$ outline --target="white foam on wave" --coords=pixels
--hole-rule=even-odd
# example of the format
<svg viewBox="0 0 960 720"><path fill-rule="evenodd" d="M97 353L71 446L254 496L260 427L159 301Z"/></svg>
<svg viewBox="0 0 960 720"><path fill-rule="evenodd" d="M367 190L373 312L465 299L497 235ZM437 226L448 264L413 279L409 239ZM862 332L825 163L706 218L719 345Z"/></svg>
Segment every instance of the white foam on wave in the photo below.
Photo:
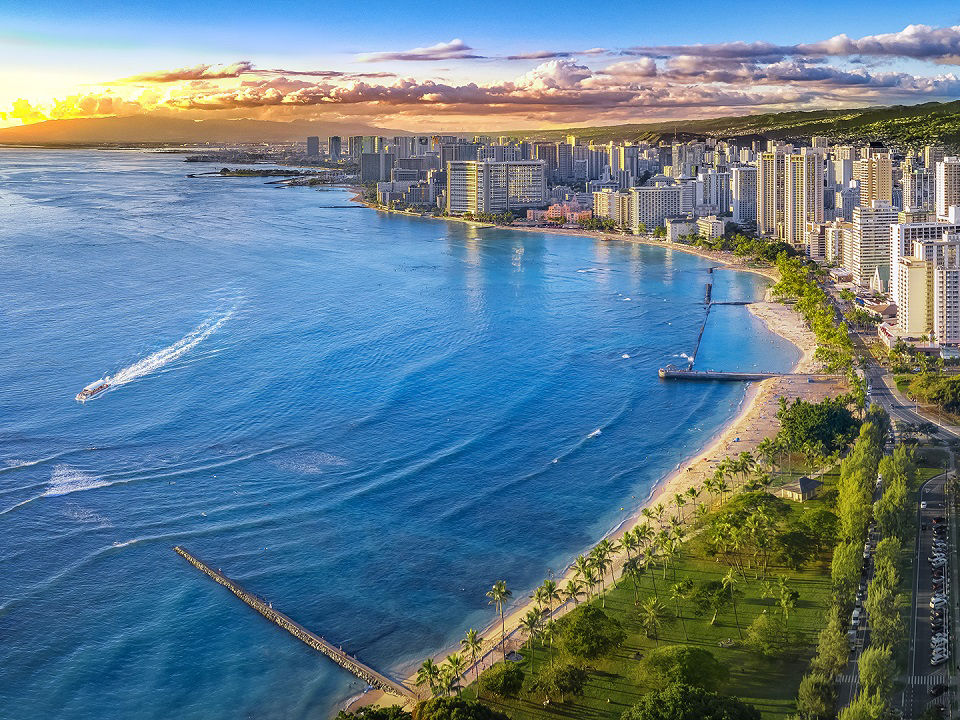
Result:
<svg viewBox="0 0 960 720"><path fill-rule="evenodd" d="M89 384L87 388L95 387L105 382L112 387L123 385L159 369L184 355L222 327L234 314L236 307L218 316L213 316L205 320L187 335L171 345L153 353L111 376L107 376Z"/></svg>
<svg viewBox="0 0 960 720"><path fill-rule="evenodd" d="M350 464L347 459L329 453L318 451L306 451L285 456L277 457L271 460L272 464L281 469L304 474L321 474L329 467L341 467Z"/></svg>
<svg viewBox="0 0 960 720"><path fill-rule="evenodd" d="M87 508L75 506L69 506L64 511L64 515L79 522L84 523L96 524L98 528L107 528L112 526L108 519L96 512Z"/></svg>
<svg viewBox="0 0 960 720"><path fill-rule="evenodd" d="M98 476L87 473L65 464L59 464L54 467L46 490L42 496L59 496L106 486L111 483Z"/></svg>

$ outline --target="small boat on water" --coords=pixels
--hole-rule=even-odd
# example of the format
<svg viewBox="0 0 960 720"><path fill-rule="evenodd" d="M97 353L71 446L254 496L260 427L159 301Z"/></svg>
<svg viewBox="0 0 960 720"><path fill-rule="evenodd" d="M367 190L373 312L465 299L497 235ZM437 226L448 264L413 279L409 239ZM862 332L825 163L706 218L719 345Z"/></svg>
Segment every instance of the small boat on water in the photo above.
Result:
<svg viewBox="0 0 960 720"><path fill-rule="evenodd" d="M104 382L94 387L89 387L85 388L75 396L76 401L83 403L88 399L108 389L110 383Z"/></svg>

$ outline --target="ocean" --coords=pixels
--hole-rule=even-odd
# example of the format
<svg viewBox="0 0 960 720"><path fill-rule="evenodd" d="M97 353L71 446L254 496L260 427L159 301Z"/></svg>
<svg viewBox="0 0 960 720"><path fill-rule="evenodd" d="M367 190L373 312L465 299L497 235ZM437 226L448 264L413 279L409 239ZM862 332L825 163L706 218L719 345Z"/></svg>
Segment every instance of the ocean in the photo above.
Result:
<svg viewBox="0 0 960 720"><path fill-rule="evenodd" d="M484 592L502 578L519 599L630 515L677 463L697 452L739 411L746 385L662 382L655 371L691 352L704 317L709 261L670 249L411 218L352 206L344 189L277 188L261 178L186 178L207 165L182 163L182 156L149 152L6 149L0 151L0 703L4 719L325 718L363 683L265 620L190 566L170 549L179 543L301 623L379 669L396 673L494 619ZM789 370L800 353L738 305L713 307L696 363L700 369ZM713 300L759 300L769 281L754 274L720 268L713 272ZM112 387L82 405L73 398L82 388L107 377Z"/></svg>

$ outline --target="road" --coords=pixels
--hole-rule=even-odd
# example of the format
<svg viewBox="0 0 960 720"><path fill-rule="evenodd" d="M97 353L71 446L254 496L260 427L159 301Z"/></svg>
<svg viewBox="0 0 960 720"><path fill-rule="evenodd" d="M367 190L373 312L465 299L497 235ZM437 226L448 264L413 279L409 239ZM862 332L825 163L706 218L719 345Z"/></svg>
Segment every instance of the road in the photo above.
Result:
<svg viewBox="0 0 960 720"><path fill-rule="evenodd" d="M932 593L932 570L927 558L931 555L933 536L931 525L934 517L946 515L945 486L947 477L943 473L927 481L921 488L918 499L917 536L914 557L915 571L913 581L913 594L909 625L907 629L909 639L907 673L900 699L900 706L906 719L918 717L928 705L939 702L950 708L951 695L957 691L953 687L938 699L930 698L929 688L941 683L953 686L948 680L948 664L936 667L930 665L930 640L931 636L929 599ZM939 427L934 437L947 438L960 436L955 427L945 425L933 418L919 414L910 401L897 390L889 373L881 367L870 367L866 371L871 401L882 405L893 420L908 423L933 422ZM948 530L948 542L951 548L950 568L956 567L956 549L952 530ZM955 620L957 613L957 592L951 587L951 618ZM956 622L949 622L951 645L956 645ZM948 663L955 667L957 657L955 652ZM954 573L948 573L952 586L955 581ZM919 507L925 501L926 508Z"/></svg>
<svg viewBox="0 0 960 720"><path fill-rule="evenodd" d="M929 692L930 687L939 684L948 684L949 664L956 662L954 657L949 663L933 667L930 663L930 641L933 633L930 627L930 602L933 580L932 569L928 560L932 552L934 518L945 518L945 474L941 474L924 483L919 494L917 543L914 557L915 567L912 608L909 627L908 672L901 698L901 706L905 718L916 718L932 703L949 703L950 691L937 699L931 699ZM952 617L956 602L956 595L951 589L950 596ZM955 626L952 620L948 624L951 640L955 639ZM948 577L952 577L953 573L947 572ZM948 544L953 538L948 537Z"/></svg>

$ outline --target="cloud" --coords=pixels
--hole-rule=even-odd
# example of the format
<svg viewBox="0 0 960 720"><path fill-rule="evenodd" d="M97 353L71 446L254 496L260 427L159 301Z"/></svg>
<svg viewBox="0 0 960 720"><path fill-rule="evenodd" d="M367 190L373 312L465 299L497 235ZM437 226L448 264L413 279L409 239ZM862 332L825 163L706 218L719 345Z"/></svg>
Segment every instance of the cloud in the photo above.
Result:
<svg viewBox="0 0 960 720"><path fill-rule="evenodd" d="M243 74L253 72L253 64L248 61L242 61L226 65L210 65L202 64L191 67L177 69L170 71L159 71L132 76L118 81L133 83L141 82L166 83L194 80L207 80L231 78L236 78Z"/></svg>
<svg viewBox="0 0 960 720"><path fill-rule="evenodd" d="M401 51L368 53L359 55L355 58L359 62L415 61L439 61L455 59L477 59L485 57L473 53L473 48L466 44L459 37L447 42L441 42L431 46Z"/></svg>
<svg viewBox="0 0 960 720"><path fill-rule="evenodd" d="M710 44L639 46L626 49L624 54L637 54L665 59L676 56L691 56L773 63L791 56L828 56L845 57L858 56L917 59L945 64L960 64L960 26L938 28L926 25L913 24L897 32L865 36L856 40L843 34L821 41L791 45L778 45L767 42L745 42L741 41Z"/></svg>

